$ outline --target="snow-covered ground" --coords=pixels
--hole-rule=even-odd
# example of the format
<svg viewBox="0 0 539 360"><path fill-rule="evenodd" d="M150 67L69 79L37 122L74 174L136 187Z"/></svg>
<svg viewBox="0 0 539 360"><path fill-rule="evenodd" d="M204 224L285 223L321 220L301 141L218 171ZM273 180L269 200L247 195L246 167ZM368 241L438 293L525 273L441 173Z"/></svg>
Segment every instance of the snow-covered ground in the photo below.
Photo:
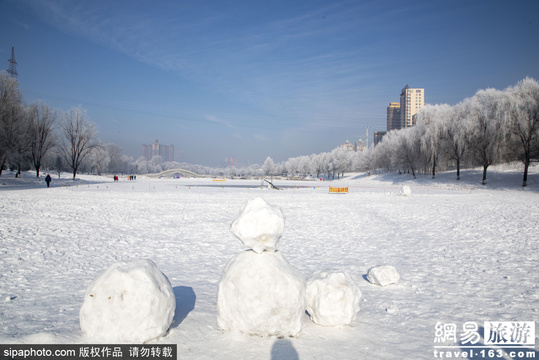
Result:
<svg viewBox="0 0 539 360"><path fill-rule="evenodd" d="M435 344L436 323L457 324L459 334L465 322L476 322L481 328L485 321L537 321L539 312L539 171L533 170L527 188L520 188L521 176L519 171L490 170L487 186L480 186L480 170L465 170L459 183L453 173L440 173L434 181L427 176L413 180L410 175L352 175L336 181L275 181L275 185L287 188L279 191L260 187L260 180L152 179L140 176L136 181L81 175L81 181L54 178L50 189L27 173L20 180L5 172L0 178L0 343L88 343L79 326L79 313L87 287L98 275L115 262L150 258L170 280L176 297L176 313L170 332L157 342L178 344L179 359L433 359L435 345L458 345L451 341ZM295 338L255 337L220 331L217 326L216 292L227 261L245 248L229 229L246 201L259 196L282 209L287 222L278 248L286 258L306 278L319 269L348 272L358 284L362 295L359 314L351 326L336 328L315 325L305 313L303 331ZM378 265L393 265L400 275L399 284L385 287L373 285L365 279L368 269ZM329 185L349 187L349 194L328 194ZM410 185L412 196L399 196L403 184Z"/></svg>

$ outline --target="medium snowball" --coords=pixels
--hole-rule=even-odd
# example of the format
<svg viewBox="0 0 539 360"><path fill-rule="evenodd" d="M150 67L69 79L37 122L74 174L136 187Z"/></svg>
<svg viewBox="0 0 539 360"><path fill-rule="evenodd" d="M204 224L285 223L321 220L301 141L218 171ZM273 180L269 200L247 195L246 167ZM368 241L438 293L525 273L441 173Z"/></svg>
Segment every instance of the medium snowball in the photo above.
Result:
<svg viewBox="0 0 539 360"><path fill-rule="evenodd" d="M240 239L246 247L253 249L255 252L260 253L265 250L276 250L280 238L284 231L284 217L279 207L267 204L263 198L255 198L247 202L243 207L238 218L232 223L231 228L232 233Z"/></svg>
<svg viewBox="0 0 539 360"><path fill-rule="evenodd" d="M411 188L409 186L405 185L403 187L402 185L400 192L402 197L403 196L411 196Z"/></svg>
<svg viewBox="0 0 539 360"><path fill-rule="evenodd" d="M219 284L217 298L218 324L221 329L240 331L248 334L266 336L293 336L300 332L302 325L302 320L305 310L305 282L299 271L289 264L280 252L263 252L259 254L252 251L245 251L232 258L226 266Z"/></svg>
<svg viewBox="0 0 539 360"><path fill-rule="evenodd" d="M308 281L306 291L307 310L313 321L317 324L327 326L340 326L349 324L356 319L356 315L360 309L359 303L361 298L361 293L357 285L348 273L340 272L331 273L326 271L318 271L311 276Z"/></svg>
<svg viewBox="0 0 539 360"><path fill-rule="evenodd" d="M99 276L89 287L86 293L83 305L80 311L80 326L85 335L93 339L104 340L108 342L127 342L142 343L163 336L171 325L175 311L176 302L172 287L168 279L151 260L143 260L129 263L125 262L115 263Z"/></svg>
<svg viewBox="0 0 539 360"><path fill-rule="evenodd" d="M394 267L387 265L382 266L378 266L373 268L369 270L367 276L367 280L371 283L376 285L385 286L392 284L396 284L399 280L400 276Z"/></svg>

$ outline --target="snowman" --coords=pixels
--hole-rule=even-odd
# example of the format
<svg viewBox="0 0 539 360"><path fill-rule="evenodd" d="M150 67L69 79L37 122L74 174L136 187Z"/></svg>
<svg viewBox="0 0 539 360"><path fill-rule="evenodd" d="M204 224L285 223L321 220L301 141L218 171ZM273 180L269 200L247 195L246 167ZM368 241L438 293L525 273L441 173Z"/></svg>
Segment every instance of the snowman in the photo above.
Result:
<svg viewBox="0 0 539 360"><path fill-rule="evenodd" d="M222 330L237 331L247 334L262 336L296 336L301 330L306 303L305 280L298 270L289 264L277 247L284 230L284 217L280 208L268 204L261 198L255 198L247 202L240 211L240 215L231 225L231 232L249 249L236 255L226 265L219 283L217 297L218 325Z"/></svg>

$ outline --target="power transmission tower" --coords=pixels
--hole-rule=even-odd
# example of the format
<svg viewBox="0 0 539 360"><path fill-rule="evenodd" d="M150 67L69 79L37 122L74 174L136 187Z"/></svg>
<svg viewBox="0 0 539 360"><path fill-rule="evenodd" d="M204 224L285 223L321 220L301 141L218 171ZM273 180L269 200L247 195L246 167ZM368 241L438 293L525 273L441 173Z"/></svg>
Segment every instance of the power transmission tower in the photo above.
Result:
<svg viewBox="0 0 539 360"><path fill-rule="evenodd" d="M10 65L9 66L8 72L12 78L18 79L17 64L16 60L15 62L14 47L12 47L11 57L8 61Z"/></svg>

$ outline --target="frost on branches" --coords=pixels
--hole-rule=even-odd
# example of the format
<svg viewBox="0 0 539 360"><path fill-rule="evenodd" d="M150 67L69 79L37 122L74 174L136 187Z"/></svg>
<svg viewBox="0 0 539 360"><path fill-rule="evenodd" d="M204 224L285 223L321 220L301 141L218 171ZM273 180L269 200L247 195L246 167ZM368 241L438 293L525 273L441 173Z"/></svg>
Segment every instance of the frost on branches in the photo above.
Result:
<svg viewBox="0 0 539 360"><path fill-rule="evenodd" d="M175 313L176 301L171 284L168 279L151 260L142 260L134 262L119 262L112 265L97 278L93 282L87 290L80 313L80 325L83 332L87 337L93 340L104 340L108 342L125 342L142 343L163 336L170 327Z"/></svg>

